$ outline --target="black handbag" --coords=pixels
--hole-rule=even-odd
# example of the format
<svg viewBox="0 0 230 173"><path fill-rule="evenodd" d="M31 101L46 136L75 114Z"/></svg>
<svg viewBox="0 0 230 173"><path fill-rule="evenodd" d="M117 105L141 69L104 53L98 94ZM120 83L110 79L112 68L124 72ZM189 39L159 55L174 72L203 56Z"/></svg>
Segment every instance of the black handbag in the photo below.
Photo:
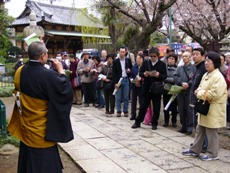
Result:
<svg viewBox="0 0 230 173"><path fill-rule="evenodd" d="M113 83L111 82L104 82L104 87L103 85L104 90L109 90L113 88Z"/></svg>
<svg viewBox="0 0 230 173"><path fill-rule="evenodd" d="M152 77L151 76L151 81L152 83L150 87L149 92L151 92L153 94L161 94L165 93L164 87L164 83L162 82L157 82L153 81ZM151 66L150 68L151 60L148 60L148 66L150 72L151 70Z"/></svg>
<svg viewBox="0 0 230 173"><path fill-rule="evenodd" d="M207 92L206 90L203 98L203 100L198 100L195 105L194 110L199 113L205 116L207 116L207 115L209 111L210 103L206 100L206 96Z"/></svg>
<svg viewBox="0 0 230 173"><path fill-rule="evenodd" d="M99 90L103 88L104 81L100 79L101 80L97 80L96 83L96 89Z"/></svg>
<svg viewBox="0 0 230 173"><path fill-rule="evenodd" d="M165 92L163 82L152 82L150 89L150 92L154 94L163 94Z"/></svg>

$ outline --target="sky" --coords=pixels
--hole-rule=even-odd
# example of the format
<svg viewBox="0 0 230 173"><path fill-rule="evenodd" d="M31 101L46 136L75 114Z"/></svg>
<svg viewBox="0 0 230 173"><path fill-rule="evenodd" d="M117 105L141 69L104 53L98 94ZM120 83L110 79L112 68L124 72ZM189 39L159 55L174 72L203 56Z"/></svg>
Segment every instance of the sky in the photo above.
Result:
<svg viewBox="0 0 230 173"><path fill-rule="evenodd" d="M5 6L8 10L9 15L15 17L15 18L19 16L21 14L25 7L26 0L10 0L10 2L7 2L5 5ZM92 0L55 0L57 1L52 3L55 5L66 6L71 7L82 8L90 6L90 2L94 1ZM50 1L48 0L32 0L35 1L43 3L47 3L50 4Z"/></svg>

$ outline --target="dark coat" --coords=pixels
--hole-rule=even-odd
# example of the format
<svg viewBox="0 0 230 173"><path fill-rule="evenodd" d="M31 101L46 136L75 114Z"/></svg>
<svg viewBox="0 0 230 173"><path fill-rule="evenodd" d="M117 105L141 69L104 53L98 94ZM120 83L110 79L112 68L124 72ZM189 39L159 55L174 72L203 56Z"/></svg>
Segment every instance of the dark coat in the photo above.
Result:
<svg viewBox="0 0 230 173"><path fill-rule="evenodd" d="M55 71L46 69L41 63L37 62L28 62L23 68L21 72L21 79L20 84L21 88L21 92L33 98L40 99L48 101L47 119L46 128L46 141L63 142L67 142L73 139L73 133L70 120L70 112L72 105L72 100L73 96L71 84L69 79L66 75L62 74L61 75Z"/></svg>
<svg viewBox="0 0 230 173"><path fill-rule="evenodd" d="M163 82L167 77L166 64L163 62L159 60L158 61L153 67L152 64L151 60L145 60L142 65L140 69L140 71L139 75L143 78L144 78L143 91L144 89L144 95L149 94L151 84L154 82ZM145 77L144 74L145 71L153 71L151 70L155 70L159 72L160 74L158 78L154 77Z"/></svg>
<svg viewBox="0 0 230 173"><path fill-rule="evenodd" d="M122 72L120 60L119 58L118 58L114 60L113 63L113 83L116 84L117 84L119 80L122 76ZM125 58L125 69L128 69L128 67L131 71L132 67L131 59L127 58ZM129 78L129 76L131 74L127 74Z"/></svg>
<svg viewBox="0 0 230 173"><path fill-rule="evenodd" d="M198 87L204 74L206 73L205 62L206 61L204 61L200 62L200 63L196 65L196 70L194 74L192 79L189 81L190 91L190 104L191 104L195 105L196 101L197 101L197 99L194 93L195 91Z"/></svg>

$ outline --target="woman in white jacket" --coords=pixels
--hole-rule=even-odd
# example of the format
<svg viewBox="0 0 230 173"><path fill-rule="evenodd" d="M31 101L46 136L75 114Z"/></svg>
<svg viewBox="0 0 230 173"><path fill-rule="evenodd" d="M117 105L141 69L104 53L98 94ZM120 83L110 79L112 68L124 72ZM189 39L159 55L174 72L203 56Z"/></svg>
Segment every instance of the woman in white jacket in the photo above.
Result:
<svg viewBox="0 0 230 173"><path fill-rule="evenodd" d="M201 100L206 94L206 98L210 104L209 111L207 115L198 114L198 119L197 132L194 143L189 150L186 150L181 153L184 155L194 156L198 157L201 152L204 139L206 133L209 142L207 150L207 155L201 156L201 160L207 161L212 160L218 160L218 156L219 142L217 128L221 128L226 126L226 108L227 92L227 88L225 80L219 69L221 62L219 54L213 52L209 52L206 56L205 63L205 67L207 71L202 78L201 82L198 88L195 92L196 97Z"/></svg>

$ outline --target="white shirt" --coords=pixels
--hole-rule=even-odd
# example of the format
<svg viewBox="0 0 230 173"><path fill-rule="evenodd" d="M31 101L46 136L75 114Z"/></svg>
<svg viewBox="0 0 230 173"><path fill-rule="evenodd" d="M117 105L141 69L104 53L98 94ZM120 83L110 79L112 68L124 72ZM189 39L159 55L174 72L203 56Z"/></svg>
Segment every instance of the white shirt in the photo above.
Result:
<svg viewBox="0 0 230 173"><path fill-rule="evenodd" d="M125 68L125 57L124 59L120 59L121 66L122 72L122 77L127 77L126 69Z"/></svg>

